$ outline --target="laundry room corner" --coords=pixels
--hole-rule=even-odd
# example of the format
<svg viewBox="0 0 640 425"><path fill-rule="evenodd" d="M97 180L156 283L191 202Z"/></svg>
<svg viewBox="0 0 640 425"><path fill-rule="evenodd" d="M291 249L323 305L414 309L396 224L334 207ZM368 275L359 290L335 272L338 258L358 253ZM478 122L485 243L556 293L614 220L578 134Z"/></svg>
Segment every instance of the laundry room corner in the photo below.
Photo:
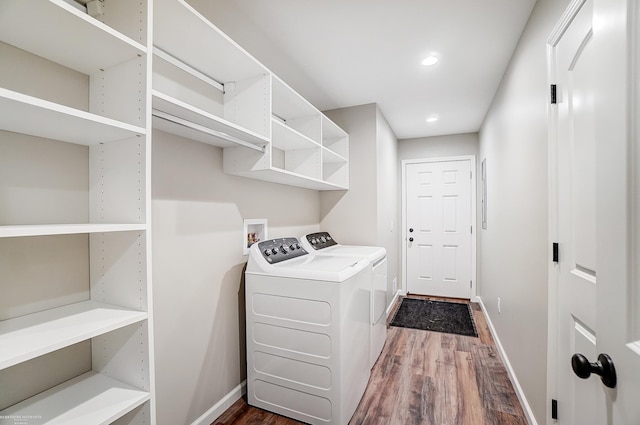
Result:
<svg viewBox="0 0 640 425"><path fill-rule="evenodd" d="M222 172L222 149L155 130L153 137L152 162L152 204L154 299L155 348L158 425L191 424L240 386L246 377L245 349L244 272L247 256L243 255L243 219L248 218L267 218L270 238L319 231L319 195L317 191L274 184L227 175Z"/></svg>
<svg viewBox="0 0 640 425"><path fill-rule="evenodd" d="M320 228L339 238L345 244L379 246L384 247L387 252L388 269L387 284L387 307L391 306L399 290L399 233L400 189L398 155L398 142L382 111L377 104L368 104L323 112L348 133L350 138L350 187L348 192L321 192L320 197Z"/></svg>

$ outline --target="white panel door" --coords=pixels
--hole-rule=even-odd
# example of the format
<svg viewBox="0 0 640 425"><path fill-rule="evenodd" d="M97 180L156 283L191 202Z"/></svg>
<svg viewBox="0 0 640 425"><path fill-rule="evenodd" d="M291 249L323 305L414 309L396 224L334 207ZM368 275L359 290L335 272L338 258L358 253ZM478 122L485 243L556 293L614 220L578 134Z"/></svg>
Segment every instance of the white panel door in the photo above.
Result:
<svg viewBox="0 0 640 425"><path fill-rule="evenodd" d="M407 292L421 294L447 297L470 298L471 288L472 243L471 232L472 218L471 205L471 160L465 159L452 161L413 163L406 164L406 227L406 262Z"/></svg>
<svg viewBox="0 0 640 425"><path fill-rule="evenodd" d="M627 65L625 1L574 0L550 39L552 67L557 84L558 102L551 114L557 145L557 213L559 253L557 293L551 293L551 307L557 300L556 369L556 387L558 403L558 423L576 425L628 425L640 423L640 351L638 342L640 335L637 323L638 299L631 296L637 289L637 277L628 272L634 267L631 252L634 220L630 218L633 195L629 188L630 167L628 157L631 138L627 131L628 83L624 77ZM601 354L609 354L617 370L617 383L609 382L610 388L594 373L594 367L608 362ZM623 38L611 37L612 32Z"/></svg>
<svg viewBox="0 0 640 425"><path fill-rule="evenodd" d="M573 353L581 353L592 361L597 357L596 336L596 230L595 155L594 110L591 79L593 75L592 5L590 0L575 18L556 46L556 59L561 100L558 104L558 177L559 249L561 253L558 269L560 273L558 287L562 310L558 318L558 379L559 409L562 413L563 423L572 424L596 425L596 399L601 392L597 380L582 381L572 371L571 360ZM580 400L588 400L583 406Z"/></svg>

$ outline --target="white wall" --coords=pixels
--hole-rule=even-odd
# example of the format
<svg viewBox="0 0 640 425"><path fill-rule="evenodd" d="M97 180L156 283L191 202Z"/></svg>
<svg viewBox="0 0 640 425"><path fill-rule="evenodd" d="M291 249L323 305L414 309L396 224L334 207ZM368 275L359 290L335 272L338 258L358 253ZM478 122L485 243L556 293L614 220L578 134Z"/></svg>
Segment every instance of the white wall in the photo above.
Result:
<svg viewBox="0 0 640 425"><path fill-rule="evenodd" d="M400 161L410 159L431 158L472 155L478 155L479 145L479 137L478 133L467 133L465 134L460 134L400 140L398 146L398 156Z"/></svg>
<svg viewBox="0 0 640 425"><path fill-rule="evenodd" d="M320 195L321 203L320 217L322 230L331 233L340 243L355 245L377 245L377 197L376 193L377 173L376 104L370 104L324 112L325 114L349 134L350 142L350 186L348 191L330 192L325 192Z"/></svg>
<svg viewBox="0 0 640 425"><path fill-rule="evenodd" d="M268 238L300 235L319 230L319 192L242 178L222 173L222 149L159 132L154 132L152 154L152 203L154 312L157 406L158 425L191 424L242 382L246 376L245 348L243 266L247 259L242 252L243 236L243 218L268 218Z"/></svg>
<svg viewBox="0 0 640 425"><path fill-rule="evenodd" d="M387 301L390 303L393 297L393 280L398 277L398 245L399 189L397 151L397 139L376 104L368 104L329 111L325 111L326 115L347 132L350 138L350 191L321 193L321 229L330 232L341 244L383 246L387 249L388 285Z"/></svg>
<svg viewBox="0 0 640 425"><path fill-rule="evenodd" d="M487 159L488 202L488 228L479 232L479 288L481 297L519 382L538 423L546 423L546 408L549 401L546 396L547 322L547 270L550 259L548 239L547 138L547 115L548 91L546 56L546 40L569 0L538 0L480 132L480 160ZM501 297L501 314L497 310L497 297Z"/></svg>
<svg viewBox="0 0 640 425"><path fill-rule="evenodd" d="M398 151L398 141L382 112L376 106L377 160L377 210L378 214L377 221L378 245L386 247L387 253L387 267L388 271L387 288L387 304L391 303L396 290L401 281L399 268L400 258L399 237L400 233L400 195Z"/></svg>

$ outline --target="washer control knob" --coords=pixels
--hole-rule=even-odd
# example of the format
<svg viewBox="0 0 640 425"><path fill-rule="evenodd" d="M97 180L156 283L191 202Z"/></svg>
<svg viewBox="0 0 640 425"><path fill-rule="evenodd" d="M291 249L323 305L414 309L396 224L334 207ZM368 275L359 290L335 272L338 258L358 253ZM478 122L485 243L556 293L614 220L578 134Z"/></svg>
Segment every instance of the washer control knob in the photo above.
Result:
<svg viewBox="0 0 640 425"><path fill-rule="evenodd" d="M271 254L271 250L267 249L264 251L264 255L267 257L269 257Z"/></svg>
<svg viewBox="0 0 640 425"><path fill-rule="evenodd" d="M275 247L271 249L272 254L274 254L274 255L278 253L278 251Z"/></svg>

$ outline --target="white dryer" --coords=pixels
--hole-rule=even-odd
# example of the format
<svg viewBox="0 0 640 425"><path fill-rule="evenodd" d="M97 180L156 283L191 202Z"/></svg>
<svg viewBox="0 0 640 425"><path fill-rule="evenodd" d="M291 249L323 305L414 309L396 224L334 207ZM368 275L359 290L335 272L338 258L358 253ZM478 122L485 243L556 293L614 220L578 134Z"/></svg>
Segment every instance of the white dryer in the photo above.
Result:
<svg viewBox="0 0 640 425"><path fill-rule="evenodd" d="M386 249L382 247L346 245L338 244L328 232L319 232L302 236L301 241L303 248L317 255L324 255L354 257L367 259L372 264L372 277L370 299L370 351L369 364L372 369L384 346L386 334L387 280L387 268Z"/></svg>
<svg viewBox="0 0 640 425"><path fill-rule="evenodd" d="M295 237L268 240L252 245L245 275L247 363L247 392L248 404L307 423L344 425L348 423L365 391L370 376L369 359L369 296L371 276L370 262L366 259L346 256L312 255L304 249Z"/></svg>

